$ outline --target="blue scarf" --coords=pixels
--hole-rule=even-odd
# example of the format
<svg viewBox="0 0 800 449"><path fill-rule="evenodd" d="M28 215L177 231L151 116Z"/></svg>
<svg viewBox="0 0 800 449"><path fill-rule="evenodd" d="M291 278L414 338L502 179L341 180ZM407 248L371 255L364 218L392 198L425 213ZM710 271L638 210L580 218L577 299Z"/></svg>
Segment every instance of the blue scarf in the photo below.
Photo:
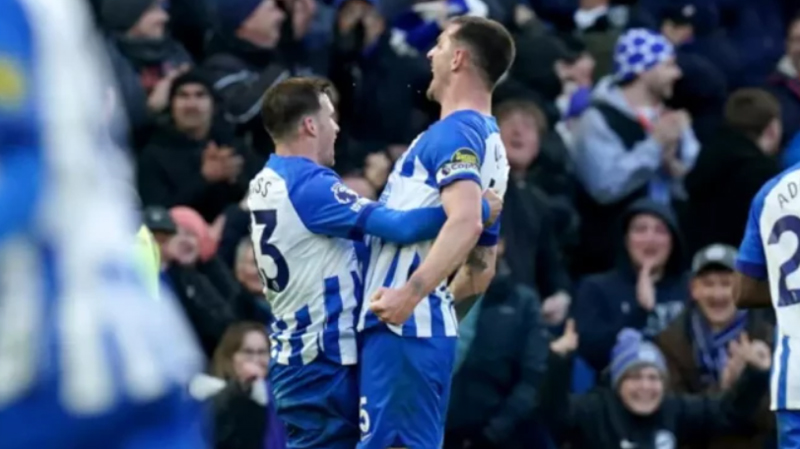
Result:
<svg viewBox="0 0 800 449"><path fill-rule="evenodd" d="M691 328L694 340L697 360L701 375L701 379L704 385L715 385L719 383L728 360L728 347L731 342L737 339L745 328L747 320L747 311L738 311L734 319L729 325L717 332L713 332L698 308L691 313Z"/></svg>

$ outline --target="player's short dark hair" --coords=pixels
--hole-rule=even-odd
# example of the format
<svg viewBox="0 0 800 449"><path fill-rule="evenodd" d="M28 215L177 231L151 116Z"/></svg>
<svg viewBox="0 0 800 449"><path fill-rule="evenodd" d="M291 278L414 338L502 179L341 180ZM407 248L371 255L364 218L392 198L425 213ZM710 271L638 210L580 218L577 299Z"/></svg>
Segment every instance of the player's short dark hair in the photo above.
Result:
<svg viewBox="0 0 800 449"><path fill-rule="evenodd" d="M540 134L545 132L550 127L546 116L540 107L534 102L530 100L508 100L499 104L494 110L494 115L500 123L507 117L515 113L519 113L527 115L534 118L538 130Z"/></svg>
<svg viewBox="0 0 800 449"><path fill-rule="evenodd" d="M332 102L336 102L337 96L332 83L326 79L314 77L294 77L279 82L268 89L263 99L261 112L263 125L274 141L281 141L293 136L300 121L303 117L317 113L321 108L320 96L324 94L329 96Z"/></svg>
<svg viewBox="0 0 800 449"><path fill-rule="evenodd" d="M480 73L489 87L493 88L502 76L507 72L514 60L516 51L514 41L507 29L500 23L486 18L467 16L458 16L450 22L459 28L453 33L452 38L470 47L473 63Z"/></svg>
<svg viewBox="0 0 800 449"><path fill-rule="evenodd" d="M725 120L728 125L752 139L756 139L761 136L768 126L775 120L780 118L781 114L780 104L773 95L765 90L757 88L744 88L733 92L729 97L725 105L724 112Z"/></svg>

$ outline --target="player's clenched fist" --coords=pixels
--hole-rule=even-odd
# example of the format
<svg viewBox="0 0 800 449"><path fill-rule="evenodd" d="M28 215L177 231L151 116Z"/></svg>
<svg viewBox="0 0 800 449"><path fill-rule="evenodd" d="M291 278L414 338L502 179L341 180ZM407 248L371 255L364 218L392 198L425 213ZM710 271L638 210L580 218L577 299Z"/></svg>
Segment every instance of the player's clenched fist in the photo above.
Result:
<svg viewBox="0 0 800 449"><path fill-rule="evenodd" d="M495 222L503 208L503 198L491 189L487 189L483 195L490 207L490 215L485 224L484 222L484 227L489 227Z"/></svg>
<svg viewBox="0 0 800 449"><path fill-rule="evenodd" d="M380 320L389 324L401 325L409 319L417 303L412 296L404 289L398 289L380 288L372 296L370 305L370 309Z"/></svg>

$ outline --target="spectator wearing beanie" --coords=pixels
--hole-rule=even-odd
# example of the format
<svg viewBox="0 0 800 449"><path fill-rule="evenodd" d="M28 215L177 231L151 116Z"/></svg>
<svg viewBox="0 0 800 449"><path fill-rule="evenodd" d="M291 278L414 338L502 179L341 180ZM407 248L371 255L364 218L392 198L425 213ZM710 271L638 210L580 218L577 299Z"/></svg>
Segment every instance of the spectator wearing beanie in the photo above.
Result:
<svg viewBox="0 0 800 449"><path fill-rule="evenodd" d="M100 17L101 27L107 35L107 47L137 146L146 141L148 128L152 123L153 116L163 111L167 105L171 82L190 67L192 60L180 43L170 37L167 31L168 14L158 0L102 0L100 8Z"/></svg>
<svg viewBox="0 0 800 449"><path fill-rule="evenodd" d="M558 442L569 443L573 449L590 449L649 448L674 449L696 441L702 441L709 435L737 432L752 416L768 387L771 353L769 347L762 342L743 339L732 354L747 366L734 388L721 397L669 393L666 387L667 369L663 355L655 345L645 340L639 332L631 329L622 329L611 352L610 386L598 388L589 393L570 396L571 363L570 356L578 345L579 336L574 333L574 327L568 325L564 335L550 344L551 359L543 391L542 413Z"/></svg>
<svg viewBox="0 0 800 449"><path fill-rule="evenodd" d="M580 250L584 256L576 271L589 273L607 269L614 261L608 256L614 252L609 246L618 217L635 199L646 198L668 205L684 200L683 177L692 168L699 151L699 145L692 130L689 115L684 111L666 110L665 101L671 97L675 81L682 75L675 63L674 47L663 36L645 29L631 29L621 36L615 49L615 73L613 78L601 81L595 90L593 105L582 114L574 131L574 149L575 169L583 188L578 197L578 206L584 220L592 225L583 227Z"/></svg>
<svg viewBox="0 0 800 449"><path fill-rule="evenodd" d="M138 168L138 181L143 203L148 206L157 205L168 207L183 205L196 209L206 221L211 222L229 205L239 202L246 192L249 174L243 170L245 159L235 145L232 128L215 114L216 103L210 83L200 72L191 71L176 78L172 86L169 103L169 122L158 129L140 156Z"/></svg>

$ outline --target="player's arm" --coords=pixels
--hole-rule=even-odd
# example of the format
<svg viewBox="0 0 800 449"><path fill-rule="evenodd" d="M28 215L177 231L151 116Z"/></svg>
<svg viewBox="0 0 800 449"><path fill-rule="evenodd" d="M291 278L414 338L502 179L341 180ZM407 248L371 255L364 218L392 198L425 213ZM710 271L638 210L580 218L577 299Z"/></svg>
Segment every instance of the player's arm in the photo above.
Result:
<svg viewBox="0 0 800 449"><path fill-rule="evenodd" d="M734 294L739 308L754 308L771 307L772 304L767 276L766 260L759 223L763 205L765 188L755 196L752 202L743 240L740 246L736 264L736 282L734 286Z"/></svg>
<svg viewBox="0 0 800 449"><path fill-rule="evenodd" d="M17 1L0 3L0 240L27 227L33 218L41 191L44 170L41 146L41 132L42 120L37 107L37 93L33 84L37 78L35 71L35 53L31 26L25 13Z"/></svg>
<svg viewBox="0 0 800 449"><path fill-rule="evenodd" d="M497 254L497 246L484 246L478 245L469 252L466 262L460 266L449 287L454 298L456 315L461 321L473 306L488 288L495 274Z"/></svg>
<svg viewBox="0 0 800 449"><path fill-rule="evenodd" d="M361 197L345 186L334 173L326 169L320 170L293 195L293 201L304 224L310 231L318 234L355 240L361 240L365 234L376 236L392 243L407 244L434 239L444 224L447 218L444 208L440 207L423 208L401 211L388 208L379 203ZM481 218L488 219L491 212L488 202L481 198Z"/></svg>

